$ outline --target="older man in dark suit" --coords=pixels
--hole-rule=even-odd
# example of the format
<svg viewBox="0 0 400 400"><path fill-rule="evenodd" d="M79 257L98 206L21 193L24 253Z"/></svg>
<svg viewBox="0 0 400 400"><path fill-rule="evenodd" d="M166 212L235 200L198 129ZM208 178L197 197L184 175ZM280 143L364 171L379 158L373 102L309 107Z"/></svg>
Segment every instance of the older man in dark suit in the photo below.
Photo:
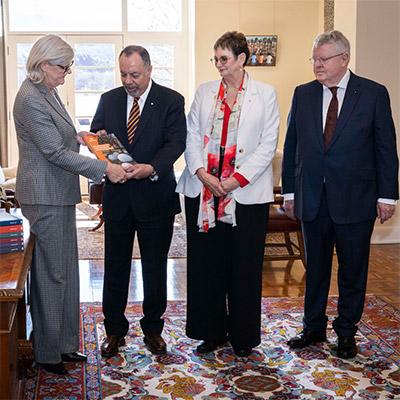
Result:
<svg viewBox="0 0 400 400"><path fill-rule="evenodd" d="M335 245L339 264L338 278L339 292L338 315L333 322L333 327L338 337L337 355L341 358L352 358L358 353L354 336L363 311L367 279L370 241L376 215L382 223L393 216L398 195L398 162L395 130L391 114L389 95L385 87L375 82L358 76L349 71L350 47L349 42L341 32L332 31L318 36L314 43L312 61L316 80L297 87L293 98L284 150L283 173L283 190L287 215L301 219L305 239L307 267L303 330L300 336L290 339L288 345L292 348L302 348L311 344L325 341L327 324L326 309L330 283L333 249Z"/></svg>
<svg viewBox="0 0 400 400"><path fill-rule="evenodd" d="M127 182L120 184L106 183L103 198L103 207L105 223L105 267L103 301L104 322L107 336L101 347L102 356L107 357L116 355L130 326L124 314L127 302L134 235L137 231L141 258L144 292L143 311L144 315L140 322L147 348L154 354L162 354L166 352L166 345L161 335L163 324L162 316L166 309L167 299L166 281L167 271L167 256L171 241L175 214L180 212L179 196L175 192L176 182L173 169L173 164L185 149L186 132L186 122L184 112L184 99L179 93L157 84L151 80L152 68L147 50L140 46L128 46L120 53L119 62L122 86L103 94L90 129L95 132L102 130L115 134L133 157L137 163L128 169Z"/></svg>

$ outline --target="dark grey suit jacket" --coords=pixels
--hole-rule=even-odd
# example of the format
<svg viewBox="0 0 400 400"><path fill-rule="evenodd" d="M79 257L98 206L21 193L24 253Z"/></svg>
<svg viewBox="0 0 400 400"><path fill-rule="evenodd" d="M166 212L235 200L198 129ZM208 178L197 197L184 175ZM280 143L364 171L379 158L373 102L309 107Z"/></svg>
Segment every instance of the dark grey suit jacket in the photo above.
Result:
<svg viewBox="0 0 400 400"><path fill-rule="evenodd" d="M16 196L21 204L69 205L73 205L81 201L79 182L79 174L96 181L101 181L106 169L106 162L80 155L74 124L63 105L57 94L51 94L44 84L35 84L27 78L22 84L15 99L14 108L14 118L17 136L19 152L19 159L16 188Z"/></svg>

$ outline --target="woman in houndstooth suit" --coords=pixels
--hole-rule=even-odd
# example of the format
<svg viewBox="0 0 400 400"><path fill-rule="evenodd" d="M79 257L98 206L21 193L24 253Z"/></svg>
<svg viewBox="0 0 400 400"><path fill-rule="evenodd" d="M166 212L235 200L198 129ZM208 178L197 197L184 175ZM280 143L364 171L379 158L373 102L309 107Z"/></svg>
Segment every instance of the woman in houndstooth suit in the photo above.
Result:
<svg viewBox="0 0 400 400"><path fill-rule="evenodd" d="M16 195L24 215L30 222L31 231L36 237L31 273L31 311L33 323L33 341L35 361L47 371L59 374L68 373L62 361L85 361L87 357L79 352L79 279L75 211L75 205L81 201L79 182L79 174L100 182L105 173L115 183L125 178L124 170L119 166L102 161L85 157L79 154L79 143L84 132L77 133L73 123L57 93L57 86L64 84L66 75L70 73L73 62L73 48L56 35L47 35L36 42L31 49L27 62L27 78L21 85L14 104L14 117L17 135L19 152L19 161L17 174Z"/></svg>

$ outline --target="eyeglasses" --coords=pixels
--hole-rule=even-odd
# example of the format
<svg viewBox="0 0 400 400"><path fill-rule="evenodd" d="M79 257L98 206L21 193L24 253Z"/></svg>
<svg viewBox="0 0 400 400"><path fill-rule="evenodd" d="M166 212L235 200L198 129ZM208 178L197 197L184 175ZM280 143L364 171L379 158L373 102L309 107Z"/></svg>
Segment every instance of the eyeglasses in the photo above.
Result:
<svg viewBox="0 0 400 400"><path fill-rule="evenodd" d="M216 57L210 58L210 62L215 64L216 66L220 61L221 65L224 65L233 57L222 56L219 58Z"/></svg>
<svg viewBox="0 0 400 400"><path fill-rule="evenodd" d="M62 69L63 69L63 72L66 73L69 71L74 63L74 61L73 61L67 66L63 66L58 64L55 66L57 66Z"/></svg>
<svg viewBox="0 0 400 400"><path fill-rule="evenodd" d="M324 57L315 58L317 59L313 58L314 57L309 58L310 63L314 65L317 62L319 62L324 65L330 60L336 57L340 56L347 53L343 52L341 53L327 57L323 58Z"/></svg>

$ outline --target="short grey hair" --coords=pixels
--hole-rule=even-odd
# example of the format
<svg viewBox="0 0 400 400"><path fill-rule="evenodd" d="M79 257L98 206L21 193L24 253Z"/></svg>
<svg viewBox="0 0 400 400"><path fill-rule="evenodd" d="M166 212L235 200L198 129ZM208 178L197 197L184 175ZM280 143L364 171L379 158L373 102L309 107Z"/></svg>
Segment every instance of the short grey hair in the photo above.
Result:
<svg viewBox="0 0 400 400"><path fill-rule="evenodd" d="M151 62L149 53L148 52L144 47L137 45L129 45L124 48L119 55L119 59L123 54L127 57L131 56L132 54L137 53L139 54L143 62L145 67L147 67L151 66Z"/></svg>
<svg viewBox="0 0 400 400"><path fill-rule="evenodd" d="M325 44L335 44L337 50L341 52L346 53L350 56L350 44L348 39L344 35L344 34L337 30L333 30L331 31L322 33L316 37L313 44L313 48L318 48Z"/></svg>
<svg viewBox="0 0 400 400"><path fill-rule="evenodd" d="M71 64L74 56L74 52L71 46L58 36L56 35L46 35L34 43L28 57L26 66L28 78L35 84L41 83L44 79L45 75L43 70L41 69L41 65L46 62L53 65L60 65L65 66Z"/></svg>

